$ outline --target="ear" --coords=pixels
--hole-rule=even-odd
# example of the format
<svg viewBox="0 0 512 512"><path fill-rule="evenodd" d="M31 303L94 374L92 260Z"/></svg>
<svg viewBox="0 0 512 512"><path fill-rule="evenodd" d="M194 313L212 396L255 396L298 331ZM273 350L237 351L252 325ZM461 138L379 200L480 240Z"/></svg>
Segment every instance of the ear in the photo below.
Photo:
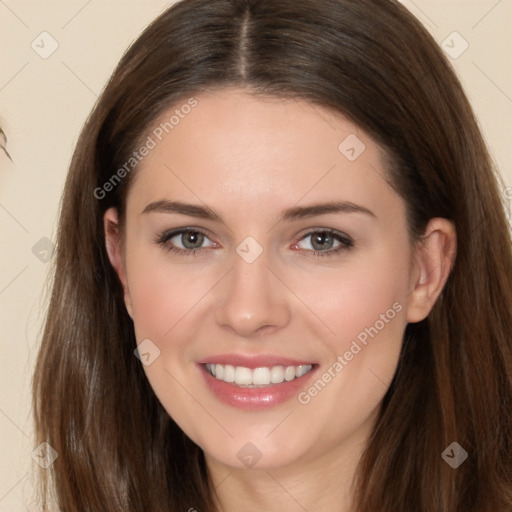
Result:
<svg viewBox="0 0 512 512"><path fill-rule="evenodd" d="M127 280L127 275L122 252L122 246L121 242L117 209L113 207L107 210L104 215L104 221L105 243L109 259L118 276L124 291L124 301L129 314L133 319L131 300Z"/></svg>
<svg viewBox="0 0 512 512"><path fill-rule="evenodd" d="M453 222L443 218L434 218L429 221L424 235L415 248L413 270L411 274L411 291L408 297L407 321L411 323L419 322L427 317L440 294L447 280L454 263L456 254L456 232Z"/></svg>

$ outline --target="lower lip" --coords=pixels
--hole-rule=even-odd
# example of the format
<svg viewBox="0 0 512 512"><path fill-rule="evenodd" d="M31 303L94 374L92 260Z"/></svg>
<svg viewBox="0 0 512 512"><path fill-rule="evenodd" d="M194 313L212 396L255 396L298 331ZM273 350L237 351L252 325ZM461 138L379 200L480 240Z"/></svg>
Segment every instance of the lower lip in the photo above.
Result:
<svg viewBox="0 0 512 512"><path fill-rule="evenodd" d="M234 407L250 410L258 410L267 409L283 403L295 396L306 386L307 382L315 372L317 366L315 366L306 374L289 382L285 381L280 384L272 384L267 387L255 388L249 388L241 387L233 383L228 383L214 377L208 372L203 364L199 364L200 370L208 387L219 400Z"/></svg>

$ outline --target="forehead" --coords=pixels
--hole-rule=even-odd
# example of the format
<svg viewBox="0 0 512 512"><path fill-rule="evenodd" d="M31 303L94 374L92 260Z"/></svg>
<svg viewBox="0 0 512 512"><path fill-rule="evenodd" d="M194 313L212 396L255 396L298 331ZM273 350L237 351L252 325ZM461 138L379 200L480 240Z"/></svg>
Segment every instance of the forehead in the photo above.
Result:
<svg viewBox="0 0 512 512"><path fill-rule="evenodd" d="M164 198L202 200L227 208L258 208L294 204L300 200L339 199L370 202L391 200L395 194L386 181L386 173L381 160L382 150L365 132L342 115L302 100L256 96L240 89L224 89L194 96L195 104L185 100L169 109L155 122L149 134L151 148L138 166L128 197L128 203L140 207L149 202ZM194 104L192 108L184 106Z"/></svg>

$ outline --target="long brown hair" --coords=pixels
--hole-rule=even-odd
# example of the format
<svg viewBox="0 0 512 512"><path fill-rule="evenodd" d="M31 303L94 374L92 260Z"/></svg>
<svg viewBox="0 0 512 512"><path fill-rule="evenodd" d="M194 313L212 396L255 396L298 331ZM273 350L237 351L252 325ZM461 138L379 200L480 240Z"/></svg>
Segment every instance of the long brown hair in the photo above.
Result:
<svg viewBox="0 0 512 512"><path fill-rule="evenodd" d="M186 0L171 7L154 21L124 55L82 130L66 181L57 240L53 288L33 385L37 443L47 441L59 455L51 470L42 470L42 507L47 510L54 499L62 511L213 511L212 488L202 452L177 426L157 400L133 351L136 345L132 321L125 309L121 285L107 257L102 219L106 209L115 205L123 216L126 193L137 169L131 170L105 194L96 193L122 167L158 117L170 107L212 88L239 86L258 94L303 99L344 114L373 137L384 149L389 161L389 180L406 203L411 240L419 238L431 217L450 218L456 226L458 253L449 280L427 320L407 326L398 369L384 400L379 421L362 457L357 475L356 498L357 512L512 511L512 267L511 242L499 192L497 177L471 108L454 73L435 41L407 10L395 0ZM455 470L440 455L454 441L468 451L468 459Z"/></svg>

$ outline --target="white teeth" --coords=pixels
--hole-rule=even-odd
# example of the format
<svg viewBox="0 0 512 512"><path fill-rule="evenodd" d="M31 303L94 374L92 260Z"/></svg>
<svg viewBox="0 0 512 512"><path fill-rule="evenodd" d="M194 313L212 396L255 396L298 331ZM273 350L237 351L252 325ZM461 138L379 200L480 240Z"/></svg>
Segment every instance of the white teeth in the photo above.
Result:
<svg viewBox="0 0 512 512"><path fill-rule="evenodd" d="M235 367L231 365L225 365L224 370L224 376L223 380L226 382L235 382Z"/></svg>
<svg viewBox="0 0 512 512"><path fill-rule="evenodd" d="M273 383L282 383L284 380L284 370L282 366L274 366L270 371L270 382Z"/></svg>
<svg viewBox="0 0 512 512"><path fill-rule="evenodd" d="M235 370L235 383L243 385L249 385L253 383L252 380L252 373L251 369L244 367L236 367Z"/></svg>
<svg viewBox="0 0 512 512"><path fill-rule="evenodd" d="M246 387L259 387L268 386L271 384L279 384L285 381L290 381L303 376L312 369L312 365L287 366L259 367L254 369L238 366L215 364L206 364L206 369L211 375L220 380Z"/></svg>
<svg viewBox="0 0 512 512"><path fill-rule="evenodd" d="M294 366L288 366L284 372L284 378L286 381L290 381L294 379L296 375L296 370Z"/></svg>
<svg viewBox="0 0 512 512"><path fill-rule="evenodd" d="M311 368L311 366L309 365L299 365L301 366L297 366L296 373L296 378L298 378L306 374Z"/></svg>
<svg viewBox="0 0 512 512"><path fill-rule="evenodd" d="M259 385L266 385L270 384L271 380L270 379L270 369L265 367L260 367L262 368L257 368L252 371L252 384Z"/></svg>

